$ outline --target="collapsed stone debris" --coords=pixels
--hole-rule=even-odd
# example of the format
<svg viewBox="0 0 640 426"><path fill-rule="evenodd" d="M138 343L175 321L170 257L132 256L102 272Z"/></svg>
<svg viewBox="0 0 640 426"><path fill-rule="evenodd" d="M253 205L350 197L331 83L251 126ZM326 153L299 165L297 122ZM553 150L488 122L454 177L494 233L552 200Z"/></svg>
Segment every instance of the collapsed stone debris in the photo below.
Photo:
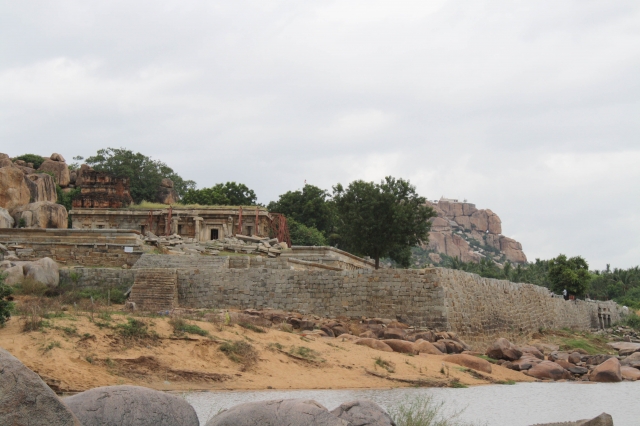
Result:
<svg viewBox="0 0 640 426"><path fill-rule="evenodd" d="M278 257L283 251L288 249L288 245L284 242L279 242L277 238L273 238L238 235L217 240L212 240L204 242L200 242L193 238L184 238L178 234L174 234L169 236L157 236L151 232L147 232L144 239L145 243L166 249L167 254L194 254L217 255L222 251L246 254L258 254L270 257Z"/></svg>

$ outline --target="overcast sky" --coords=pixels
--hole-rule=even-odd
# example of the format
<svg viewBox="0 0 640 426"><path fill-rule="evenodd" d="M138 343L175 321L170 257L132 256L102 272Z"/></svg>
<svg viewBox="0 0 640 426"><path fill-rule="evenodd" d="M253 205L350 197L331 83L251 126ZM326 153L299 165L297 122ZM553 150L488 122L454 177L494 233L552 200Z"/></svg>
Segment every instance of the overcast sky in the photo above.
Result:
<svg viewBox="0 0 640 426"><path fill-rule="evenodd" d="M560 253L584 256L593 268L636 266L640 258L640 1L438 1L430 0L408 1L240 1L0 1L0 150L13 156L28 153L90 156L103 147L125 147L163 161L201 188L225 181L240 181L255 190L263 204L308 182L326 189L357 179L378 181L387 175L409 179L427 198L461 198L498 213L502 220L504 234L520 241L529 259L553 257Z"/></svg>

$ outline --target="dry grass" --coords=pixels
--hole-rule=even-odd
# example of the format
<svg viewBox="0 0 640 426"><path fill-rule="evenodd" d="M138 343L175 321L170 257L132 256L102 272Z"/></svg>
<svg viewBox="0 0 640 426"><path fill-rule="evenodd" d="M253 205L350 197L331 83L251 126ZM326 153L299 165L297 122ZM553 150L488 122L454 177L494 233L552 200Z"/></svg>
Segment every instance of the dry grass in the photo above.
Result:
<svg viewBox="0 0 640 426"><path fill-rule="evenodd" d="M233 342L226 342L221 344L219 348L228 358L234 362L241 364L245 369L257 363L258 359L258 352L251 344L241 340Z"/></svg>
<svg viewBox="0 0 640 426"><path fill-rule="evenodd" d="M15 285L16 294L24 295L39 296L44 296L48 289L47 285L44 284L31 278L25 278Z"/></svg>

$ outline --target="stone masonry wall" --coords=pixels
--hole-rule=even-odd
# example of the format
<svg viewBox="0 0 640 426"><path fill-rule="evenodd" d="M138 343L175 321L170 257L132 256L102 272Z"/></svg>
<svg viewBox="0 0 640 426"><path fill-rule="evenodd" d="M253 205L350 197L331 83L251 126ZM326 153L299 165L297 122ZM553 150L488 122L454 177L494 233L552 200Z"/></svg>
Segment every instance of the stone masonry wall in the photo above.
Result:
<svg viewBox="0 0 640 426"><path fill-rule="evenodd" d="M514 341L520 341L540 329L549 329L570 328L586 330L599 327L598 315L599 309L610 316L611 323L615 323L621 319L618 305L614 302L565 301L561 296L554 295L546 288L530 284L514 283L508 281L484 278L461 271L438 268L431 268L429 273L434 281L439 282L444 289L444 301L449 329L458 332L470 341L487 342L499 337L504 337Z"/></svg>
<svg viewBox="0 0 640 426"><path fill-rule="evenodd" d="M586 329L598 327L598 311L605 313L613 323L621 319L620 307L613 302L564 301L561 297L553 296L547 289L538 286L484 278L466 272L436 268L417 270L370 270L348 271L273 269L249 264L239 269L224 264L216 268L204 265L186 268L174 265L166 266L176 269L179 301L180 306L194 308L272 308L331 317L344 316L353 318L368 317L398 318L412 325L457 332L468 342L488 342L499 336L518 342L523 341L542 328L568 328ZM117 285L134 281L136 269L75 268L80 275L79 286L92 286ZM64 269L60 276L63 283L69 280L69 271ZM185 256L173 256L182 259L177 263L193 262ZM148 265L168 256L157 256ZM274 266L281 267L280 262L274 262Z"/></svg>
<svg viewBox="0 0 640 426"><path fill-rule="evenodd" d="M395 318L399 314L406 321L412 324L446 329L446 319L444 315L443 288L436 283L430 281L424 270L381 270L374 272L370 270L352 271L327 271L277 270L252 268L210 271L178 270L179 301L181 306L197 308L271 308L330 316L344 316L353 317L370 316Z"/></svg>
<svg viewBox="0 0 640 426"><path fill-rule="evenodd" d="M116 268L79 268L61 268L59 272L61 286L69 287L76 286L76 288L119 288L130 287L134 284L135 270Z"/></svg>

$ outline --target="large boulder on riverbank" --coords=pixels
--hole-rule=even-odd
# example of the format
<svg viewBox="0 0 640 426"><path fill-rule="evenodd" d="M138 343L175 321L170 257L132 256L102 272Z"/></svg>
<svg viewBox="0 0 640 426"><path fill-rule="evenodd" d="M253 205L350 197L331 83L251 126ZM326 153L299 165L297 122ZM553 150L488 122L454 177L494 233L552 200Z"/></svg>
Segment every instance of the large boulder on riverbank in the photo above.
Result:
<svg viewBox="0 0 640 426"><path fill-rule="evenodd" d="M640 352L635 352L627 357L623 360L621 361L621 365L635 368L640 369Z"/></svg>
<svg viewBox="0 0 640 426"><path fill-rule="evenodd" d="M147 426L199 426L199 421L195 411L191 405L182 398L155 390L137 386L106 386L92 389L64 399L65 402L81 422L83 426L117 426L124 425Z"/></svg>
<svg viewBox="0 0 640 426"><path fill-rule="evenodd" d="M632 367L622 366L621 369L621 375L624 380L628 380L633 381L640 380L640 370Z"/></svg>
<svg viewBox="0 0 640 426"><path fill-rule="evenodd" d="M337 417L332 414L323 406L312 400L291 399L287 400L278 400L244 403L223 411L216 415L207 422L205 426L252 426L256 425L267 426L293 425L320 426L351 426L348 421Z"/></svg>
<svg viewBox="0 0 640 426"><path fill-rule="evenodd" d="M388 352L393 352L393 350L390 346L383 342L376 339L370 338L361 338L355 341L356 345L366 346L371 348L377 350Z"/></svg>
<svg viewBox="0 0 640 426"><path fill-rule="evenodd" d="M614 426L612 416L606 413L603 413L593 419L581 420L573 422L561 422L557 423L537 424L531 426Z"/></svg>
<svg viewBox="0 0 640 426"><path fill-rule="evenodd" d="M525 374L534 377L538 379L543 379L558 380L571 378L571 374L561 366L555 362L549 361L543 361L539 363L526 370Z"/></svg>
<svg viewBox="0 0 640 426"><path fill-rule="evenodd" d="M354 426L395 426L395 424L387 412L373 402L366 400L357 400L342 404L330 412L335 416L347 421Z"/></svg>
<svg viewBox="0 0 640 426"><path fill-rule="evenodd" d="M382 341L394 350L394 352L413 354L417 355L418 353L415 347L413 342L403 340L395 339L386 339Z"/></svg>
<svg viewBox="0 0 640 426"><path fill-rule="evenodd" d="M589 377L589 380L595 382L618 382L622 381L621 367L620 363L617 358L611 358L594 368Z"/></svg>
<svg viewBox="0 0 640 426"><path fill-rule="evenodd" d="M81 426L81 424L73 413L42 380L39 376L28 368L4 349L0 348L0 425L59 426Z"/></svg>
<svg viewBox="0 0 640 426"><path fill-rule="evenodd" d="M486 350L486 355L494 359L503 359L509 361L513 361L519 359L522 355L522 351L516 346L506 339L504 338L499 338Z"/></svg>
<svg viewBox="0 0 640 426"><path fill-rule="evenodd" d="M492 368L491 363L485 360L475 356L464 354L456 354L452 355L448 355L441 360L459 365L478 371L484 372L489 374L492 372Z"/></svg>
<svg viewBox="0 0 640 426"><path fill-rule="evenodd" d="M433 343L420 339L419 339L414 342L414 347L416 351L420 354L442 355L443 353L438 349L437 349Z"/></svg>

